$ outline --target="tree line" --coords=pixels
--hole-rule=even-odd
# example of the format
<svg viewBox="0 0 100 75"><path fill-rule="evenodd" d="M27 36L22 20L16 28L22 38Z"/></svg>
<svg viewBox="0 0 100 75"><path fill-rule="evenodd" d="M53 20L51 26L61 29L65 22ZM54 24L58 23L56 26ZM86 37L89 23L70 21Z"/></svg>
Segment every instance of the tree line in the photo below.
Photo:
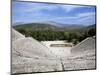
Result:
<svg viewBox="0 0 100 75"><path fill-rule="evenodd" d="M58 31L54 30L56 31L52 30L34 30L36 31L32 30L34 31L30 30L32 31L28 31L24 29L19 28L21 29L18 29L16 30L23 34L27 37L32 37L40 41L47 41L60 40L65 40L69 42L74 42L72 43L76 44L81 41L88 37L90 37L96 35L96 31L95 28L92 28L84 31L83 33L79 32L75 32L75 31L72 32L68 31L70 32L66 31Z"/></svg>

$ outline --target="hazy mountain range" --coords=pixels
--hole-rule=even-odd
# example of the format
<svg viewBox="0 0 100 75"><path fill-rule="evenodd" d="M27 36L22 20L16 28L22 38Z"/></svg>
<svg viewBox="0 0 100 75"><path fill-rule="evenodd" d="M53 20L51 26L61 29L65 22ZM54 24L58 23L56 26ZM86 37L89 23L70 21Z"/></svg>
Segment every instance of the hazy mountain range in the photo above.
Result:
<svg viewBox="0 0 100 75"><path fill-rule="evenodd" d="M75 24L72 25L68 24L64 24L53 22L41 22L37 23L26 23L28 24L21 23L17 23L12 26L16 29L20 29L21 27L21 29L30 30L46 30L50 29L55 30L67 30L80 29L85 29L94 28L97 26L95 24L86 26L84 25L73 25Z"/></svg>

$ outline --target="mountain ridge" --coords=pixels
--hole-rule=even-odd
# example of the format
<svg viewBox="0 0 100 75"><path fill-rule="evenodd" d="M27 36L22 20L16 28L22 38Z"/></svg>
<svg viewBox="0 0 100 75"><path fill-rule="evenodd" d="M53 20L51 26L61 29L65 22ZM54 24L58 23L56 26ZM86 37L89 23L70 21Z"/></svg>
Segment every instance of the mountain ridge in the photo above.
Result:
<svg viewBox="0 0 100 75"><path fill-rule="evenodd" d="M87 29L91 28L95 28L96 27L95 23L94 25L82 26L84 25L67 25L67 23L64 27L64 25L60 26L62 25L56 25L57 23L56 24L50 23L26 23L28 24L23 24L12 26L16 29L20 29L20 28L28 30L68 30L81 29L85 29L89 28Z"/></svg>

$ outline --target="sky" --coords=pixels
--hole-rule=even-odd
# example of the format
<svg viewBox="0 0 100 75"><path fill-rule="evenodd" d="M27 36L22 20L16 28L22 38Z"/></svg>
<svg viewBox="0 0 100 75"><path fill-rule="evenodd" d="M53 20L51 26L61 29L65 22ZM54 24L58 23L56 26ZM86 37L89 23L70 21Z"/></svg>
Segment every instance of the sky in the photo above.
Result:
<svg viewBox="0 0 100 75"><path fill-rule="evenodd" d="M61 4L53 4L41 3L25 2L13 1L12 4L12 23L13 25L17 23L34 23L41 22L39 23L44 22L54 22L64 24L68 24L72 25L70 24L85 25L90 25L95 24L96 11L96 7L94 6L89 6L77 5Z"/></svg>

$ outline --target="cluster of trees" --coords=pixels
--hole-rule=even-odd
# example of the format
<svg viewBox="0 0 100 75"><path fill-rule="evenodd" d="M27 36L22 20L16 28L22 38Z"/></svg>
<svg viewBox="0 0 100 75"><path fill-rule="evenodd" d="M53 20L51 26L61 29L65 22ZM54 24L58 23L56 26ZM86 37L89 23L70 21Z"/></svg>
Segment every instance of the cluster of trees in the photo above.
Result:
<svg viewBox="0 0 100 75"><path fill-rule="evenodd" d="M56 31L52 30L39 30L35 31L37 30L33 31L28 31L24 29L17 29L19 32L23 34L27 37L31 36L32 37L40 41L50 40L48 41L53 40L67 40L69 42L74 42L72 43L76 44L81 41L88 37L93 36L96 34L96 30L93 28L92 28L88 30L83 31L85 32L83 33L77 32L73 31L75 32L72 32L68 31L70 32L66 31L58 31L54 30Z"/></svg>

